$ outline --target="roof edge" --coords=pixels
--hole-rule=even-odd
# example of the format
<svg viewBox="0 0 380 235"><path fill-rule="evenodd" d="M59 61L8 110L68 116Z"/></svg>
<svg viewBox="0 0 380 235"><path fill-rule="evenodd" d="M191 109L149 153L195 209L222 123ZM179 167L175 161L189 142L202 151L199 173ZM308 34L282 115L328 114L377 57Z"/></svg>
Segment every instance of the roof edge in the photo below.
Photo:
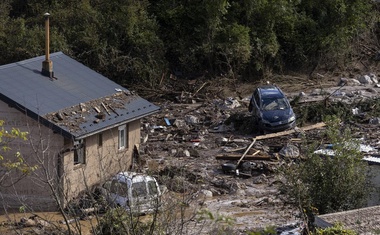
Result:
<svg viewBox="0 0 380 235"><path fill-rule="evenodd" d="M0 100L1 100L13 108L14 108L27 116L31 118L38 123L39 123L50 129L54 132L58 133L62 136L70 139L75 137L71 134L72 133L66 131L53 123L44 118L40 115L28 109L24 106L12 100L0 93Z"/></svg>
<svg viewBox="0 0 380 235"><path fill-rule="evenodd" d="M41 56L35 57L28 59L20 61L7 64L3 65L0 65L0 70L3 69L12 67L25 64L36 61L44 60L45 59L45 55L43 55ZM64 55L65 54L61 51L53 53L51 53L50 56L51 57L62 55Z"/></svg>
<svg viewBox="0 0 380 235"><path fill-rule="evenodd" d="M108 130L122 125L148 116L158 112L160 111L160 107L159 109L153 111L137 117L120 122L114 124L98 130L84 134L84 135L74 137L76 141L77 140L83 139L88 137L102 132Z"/></svg>

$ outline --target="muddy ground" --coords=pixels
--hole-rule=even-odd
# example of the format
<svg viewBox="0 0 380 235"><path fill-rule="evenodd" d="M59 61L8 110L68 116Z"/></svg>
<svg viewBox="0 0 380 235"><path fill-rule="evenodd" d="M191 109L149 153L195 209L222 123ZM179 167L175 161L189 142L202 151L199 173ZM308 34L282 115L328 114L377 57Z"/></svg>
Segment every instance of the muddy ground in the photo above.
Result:
<svg viewBox="0 0 380 235"><path fill-rule="evenodd" d="M203 197L195 198L192 205L207 209L216 214L224 215L234 219L234 228L242 233L271 226L277 227L302 222L298 208L289 203L279 190L278 170L296 158L301 158L302 154L295 156L286 156L280 152L287 145L299 147L300 137L305 138L309 141L319 141L324 127L313 128L307 132L299 129L316 123L299 120L296 130L290 133L256 141L246 156L250 156L259 151L255 158L241 160L239 176L235 171L227 172L223 170L222 164L236 164L252 142L254 137L261 138L252 122L247 107L252 92L257 83L237 84L230 80L210 81L195 80L189 81L173 81L174 86L183 90L172 89L168 92L160 91L160 97L151 95L158 100L154 102L162 108L160 112L145 119L142 128L142 143L140 147L140 154L143 164L142 170L155 175L170 191L190 193L195 192ZM370 99L376 99L380 90L376 83L366 84L354 81L367 74L371 74L379 77L379 73L342 74L316 74L314 78L298 76L275 76L268 80L264 80L259 83L274 83L280 86L294 104L296 112L304 105L322 103L327 106L337 102L353 103ZM370 119L375 117L367 116L359 111L356 115L363 115L360 123L341 123L352 129L353 137L363 138L363 144L371 145L374 149L370 154L377 154L378 142L377 137L378 125L370 124Z"/></svg>

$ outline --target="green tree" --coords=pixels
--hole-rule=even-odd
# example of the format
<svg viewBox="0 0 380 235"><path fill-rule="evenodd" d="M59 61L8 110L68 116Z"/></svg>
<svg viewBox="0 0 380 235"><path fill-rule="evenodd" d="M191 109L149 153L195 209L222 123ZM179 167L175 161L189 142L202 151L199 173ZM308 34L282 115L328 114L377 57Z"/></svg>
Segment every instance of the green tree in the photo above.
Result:
<svg viewBox="0 0 380 235"><path fill-rule="evenodd" d="M215 54L217 54L215 65L220 67L219 70L224 72L228 74L234 78L238 78L235 74L240 74L241 70L246 66L250 59L251 53L251 49L249 33L249 28L245 27L245 26L234 23L235 24L228 25L220 32L217 38L217 44Z"/></svg>
<svg viewBox="0 0 380 235"><path fill-rule="evenodd" d="M285 191L303 211L310 215L315 209L321 214L347 210L362 207L366 202L371 188L369 184L370 177L367 173L367 164L362 160L363 156L359 148L359 143L352 138L349 129L340 130L340 119L329 115L325 120L327 127L324 138L322 142L332 144L333 156L323 156L314 153L315 146L311 147L306 157L305 161L299 164L294 164L289 168L284 170L284 177L286 178Z"/></svg>
<svg viewBox="0 0 380 235"><path fill-rule="evenodd" d="M25 162L23 157L20 152L12 152L13 150L9 146L12 141L19 140L26 141L28 133L27 132L23 132L18 129L13 128L9 131L3 128L4 121L0 119L0 145L1 149L0 150L0 169L1 167L0 176L0 187L7 187L12 186L5 180L8 175L13 173L17 173L20 177L18 178L20 179L35 170L37 166L30 166Z"/></svg>
<svg viewBox="0 0 380 235"><path fill-rule="evenodd" d="M269 75L273 72L303 69L314 69L321 61L334 66L350 58L353 39L366 31L372 31L378 21L378 9L372 7L373 1L347 0L332 1L328 0L318 1L312 0L300 1L276 0L244 1L230 0L195 1L181 0L136 1L70 0L5 0L0 3L0 48L1 52L0 63L8 63L44 54L43 13L51 12L51 51L63 51L95 70L121 84L134 84L140 82L154 86L160 83L167 70L180 71L184 76L191 77L207 74L214 76L225 74L246 79Z"/></svg>

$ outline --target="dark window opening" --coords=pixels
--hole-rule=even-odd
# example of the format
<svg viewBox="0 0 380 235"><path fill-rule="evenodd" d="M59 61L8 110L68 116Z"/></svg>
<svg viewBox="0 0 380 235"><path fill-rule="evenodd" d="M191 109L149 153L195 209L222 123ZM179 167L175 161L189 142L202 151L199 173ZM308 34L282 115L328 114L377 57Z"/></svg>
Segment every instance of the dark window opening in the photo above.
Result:
<svg viewBox="0 0 380 235"><path fill-rule="evenodd" d="M81 164L85 164L85 145L83 140L79 140L74 142L74 165Z"/></svg>
<svg viewBox="0 0 380 235"><path fill-rule="evenodd" d="M102 133L99 133L98 136L98 147L101 147L103 144L103 137Z"/></svg>

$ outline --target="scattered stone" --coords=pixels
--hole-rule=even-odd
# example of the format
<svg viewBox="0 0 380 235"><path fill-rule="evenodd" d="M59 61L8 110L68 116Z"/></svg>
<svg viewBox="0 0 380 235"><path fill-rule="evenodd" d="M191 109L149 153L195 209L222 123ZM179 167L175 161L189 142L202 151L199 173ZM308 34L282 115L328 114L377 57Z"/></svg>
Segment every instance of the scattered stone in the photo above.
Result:
<svg viewBox="0 0 380 235"><path fill-rule="evenodd" d="M367 76L369 76L371 80L374 84L378 84L378 79L376 75L372 73L371 73Z"/></svg>
<svg viewBox="0 0 380 235"><path fill-rule="evenodd" d="M32 227L37 226L37 221L31 218L26 218L24 217L20 219L20 222L23 226L28 227Z"/></svg>
<svg viewBox="0 0 380 235"><path fill-rule="evenodd" d="M362 75L364 76L360 76L359 79L358 79L361 84L369 84L367 85L373 84L373 82L370 76L366 75Z"/></svg>
<svg viewBox="0 0 380 235"><path fill-rule="evenodd" d="M360 81L359 81L356 79L341 78L339 84L338 82L338 86L344 86L342 85L349 86L357 86L361 85Z"/></svg>
<svg viewBox="0 0 380 235"><path fill-rule="evenodd" d="M298 147L295 146L291 144L289 144L285 146L280 150L279 154L284 157L295 158L299 157L300 153Z"/></svg>
<svg viewBox="0 0 380 235"><path fill-rule="evenodd" d="M379 125L380 123L380 118L378 117L374 118L373 118L369 120L369 124L375 125Z"/></svg>
<svg viewBox="0 0 380 235"><path fill-rule="evenodd" d="M206 197L204 198L212 198L213 197L213 193L209 190L202 189L200 192Z"/></svg>
<svg viewBox="0 0 380 235"><path fill-rule="evenodd" d="M186 123L185 120L177 119L173 122L173 126L174 126L181 129L189 129L189 128Z"/></svg>
<svg viewBox="0 0 380 235"><path fill-rule="evenodd" d="M198 124L199 122L199 121L198 117L192 115L189 115L185 116L185 121L186 123L191 125Z"/></svg>

